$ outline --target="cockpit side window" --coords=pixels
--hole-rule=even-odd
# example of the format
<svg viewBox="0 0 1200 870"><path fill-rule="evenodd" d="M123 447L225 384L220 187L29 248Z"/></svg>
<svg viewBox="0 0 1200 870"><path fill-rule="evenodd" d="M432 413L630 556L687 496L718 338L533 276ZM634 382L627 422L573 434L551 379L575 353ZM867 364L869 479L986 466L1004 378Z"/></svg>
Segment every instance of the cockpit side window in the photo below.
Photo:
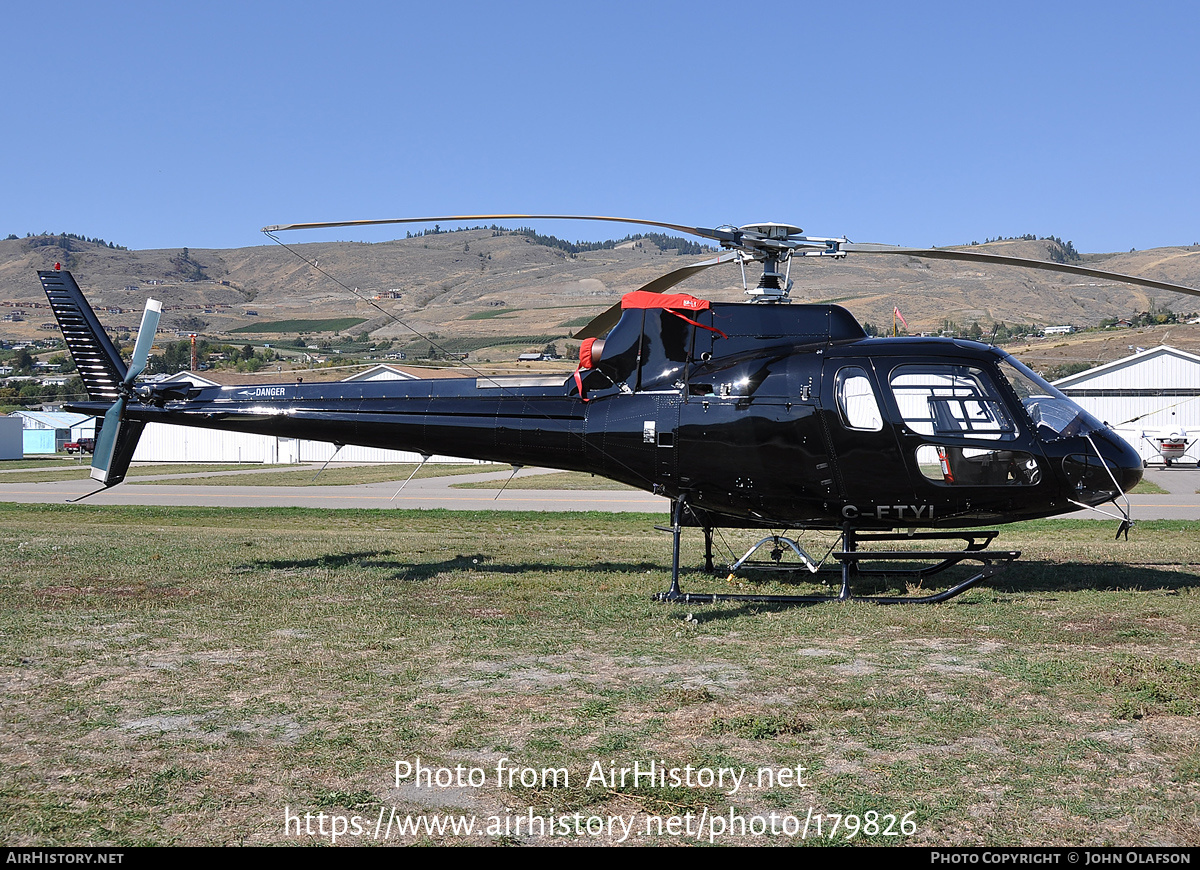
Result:
<svg viewBox="0 0 1200 870"><path fill-rule="evenodd" d="M1018 434L1016 426L1001 395L990 377L981 368L965 365L901 365L892 371L889 383L903 421L910 430L923 435L952 439L1014 440Z"/></svg>
<svg viewBox="0 0 1200 870"><path fill-rule="evenodd" d="M882 431L882 417L869 376L863 368L856 366L847 366L838 371L836 378L835 391L843 425L850 429L869 431Z"/></svg>

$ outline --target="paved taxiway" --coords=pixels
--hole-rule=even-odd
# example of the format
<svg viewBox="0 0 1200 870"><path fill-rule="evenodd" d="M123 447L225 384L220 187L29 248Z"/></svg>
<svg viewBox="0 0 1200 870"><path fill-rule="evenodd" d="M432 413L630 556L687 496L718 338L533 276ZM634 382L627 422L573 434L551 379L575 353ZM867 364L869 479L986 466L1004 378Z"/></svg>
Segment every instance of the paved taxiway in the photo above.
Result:
<svg viewBox="0 0 1200 870"><path fill-rule="evenodd" d="M149 485L131 481L86 499L88 504L149 505L204 505L233 507L260 506L330 508L407 508L463 510L555 511L668 512L667 498L630 490L577 490L569 491L505 489L497 498L496 490L451 488L454 483L489 480L505 481L509 471L411 480L397 495L398 481L347 486L202 486L186 484L187 478L213 475L209 473L130 478L134 481L163 480L179 481ZM1147 479L1168 490L1168 495L1135 495L1130 497L1134 519L1200 519L1200 469L1148 469ZM95 488L91 480L5 484L0 472L0 502L61 503L82 496ZM1080 511L1071 517L1107 519L1092 511ZM546 472L538 469L523 469L518 478Z"/></svg>
<svg viewBox="0 0 1200 870"><path fill-rule="evenodd" d="M188 477L215 476L212 472L189 475L164 475L130 478L125 483L85 499L88 504L179 506L183 505L303 507L322 508L405 508L463 510L668 512L668 499L650 494L631 490L572 490L566 491L505 489L498 497L495 489L454 489L451 484L484 481L506 481L512 472L505 471L410 480L399 493L400 481L339 486L202 486L186 484ZM0 473L0 502L59 503L80 497L96 488L91 480L5 484ZM548 472L540 469L522 469L517 479ZM150 480L178 480L178 483L144 484ZM246 474L245 469L217 474Z"/></svg>

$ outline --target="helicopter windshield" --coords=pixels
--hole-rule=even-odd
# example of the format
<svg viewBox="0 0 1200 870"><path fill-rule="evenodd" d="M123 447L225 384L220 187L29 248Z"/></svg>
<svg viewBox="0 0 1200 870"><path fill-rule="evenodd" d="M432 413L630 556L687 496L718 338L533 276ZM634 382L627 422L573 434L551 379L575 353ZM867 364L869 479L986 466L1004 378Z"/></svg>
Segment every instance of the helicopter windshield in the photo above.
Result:
<svg viewBox="0 0 1200 870"><path fill-rule="evenodd" d="M1015 391L1034 425L1039 437L1050 440L1084 434L1105 428L1102 423L1017 360L1007 357L998 362L999 370Z"/></svg>

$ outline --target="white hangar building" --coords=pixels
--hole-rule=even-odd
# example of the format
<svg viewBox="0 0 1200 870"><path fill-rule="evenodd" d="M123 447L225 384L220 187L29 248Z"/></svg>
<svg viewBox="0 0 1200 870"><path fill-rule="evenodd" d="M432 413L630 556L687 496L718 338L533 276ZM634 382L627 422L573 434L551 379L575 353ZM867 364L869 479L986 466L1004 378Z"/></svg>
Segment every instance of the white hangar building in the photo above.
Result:
<svg viewBox="0 0 1200 870"><path fill-rule="evenodd" d="M1200 357L1164 344L1056 381L1054 385L1085 409L1110 425L1147 460L1156 462L1161 460L1153 437L1186 432L1190 443L1183 460L1200 463Z"/></svg>
<svg viewBox="0 0 1200 870"><path fill-rule="evenodd" d="M22 430L23 455L53 454L62 449L64 444L88 437L94 437L95 419L83 414L59 411L49 412L45 411L17 410L8 416L17 420Z"/></svg>
<svg viewBox="0 0 1200 870"><path fill-rule="evenodd" d="M334 444L328 442L151 423L145 429L133 458L137 462L173 462L290 464L298 462L324 462L335 457L337 462L418 463L422 461L420 453L346 445L339 452ZM415 376L386 365L377 366L343 380L349 382L384 380L416 380ZM201 386L219 386L214 382L192 372L182 372L162 380L166 382L188 382ZM434 455L430 462L473 462L462 458Z"/></svg>

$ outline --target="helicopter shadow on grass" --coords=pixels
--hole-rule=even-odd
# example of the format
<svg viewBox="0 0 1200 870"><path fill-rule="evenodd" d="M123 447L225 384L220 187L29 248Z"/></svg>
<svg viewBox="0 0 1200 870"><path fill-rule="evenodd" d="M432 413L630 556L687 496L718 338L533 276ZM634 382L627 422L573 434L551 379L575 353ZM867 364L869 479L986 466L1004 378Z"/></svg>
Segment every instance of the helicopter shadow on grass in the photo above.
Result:
<svg viewBox="0 0 1200 870"><path fill-rule="evenodd" d="M1037 561L1018 561L1007 571L981 583L945 604L961 606L975 606L986 600L978 597L982 593L992 599L1027 594L1060 594L1089 591L1114 591L1124 593L1153 592L1172 594L1200 585L1200 575L1179 571L1111 563L1068 563ZM825 570L815 576L803 570L784 572L752 570L738 574L736 588L726 585L720 571L710 575L699 571L689 572L683 577L685 594L784 594L828 596L828 600L787 603L730 601L710 604L680 602L673 606L693 609L692 615L699 622L728 621L801 607L818 607L837 602L840 573ZM852 592L855 596L920 596L933 594L958 583L977 572L978 567L963 565L949 568L932 582L919 583L911 577L884 574L860 576L853 581ZM855 604L870 603L859 599Z"/></svg>
<svg viewBox="0 0 1200 870"><path fill-rule="evenodd" d="M518 576L542 573L564 574L563 582L570 585L570 576L579 577L579 588L594 585L598 578L646 577L646 596L662 591L669 581L669 569L656 562L599 562L588 564L570 564L523 561L498 562L484 553L463 554L432 561L405 561L397 552L374 550L328 554L306 559L257 560L241 564L234 570L295 572L352 570L389 572L381 579L384 584L419 584L449 573L475 573L481 576ZM968 591L965 597L951 600L957 604L981 603L971 597L971 592L988 595L1055 594L1086 591L1161 592L1174 593L1200 584L1200 576L1183 571L1110 563L1066 563L1042 561L1023 561ZM838 572L824 571L815 576L805 572L786 573L752 570L738 574L736 587L725 581L723 569L709 575L697 567L683 570L683 591L695 594L789 594L829 596L829 602L815 601L787 603L729 601L714 605L682 602L663 606L693 608L701 621L724 621L797 607L819 606L835 601L840 582ZM962 581L978 570L978 566L961 565L950 568L931 581L918 582L911 577L884 574L860 576L853 581L852 591L855 596L926 596Z"/></svg>
<svg viewBox="0 0 1200 870"><path fill-rule="evenodd" d="M1017 561L1010 570L986 585L996 591L1015 592L1064 592L1097 591L1146 592L1162 591L1174 593L1200 585L1200 573L1165 568L1113 562L1092 563L1036 561Z"/></svg>
<svg viewBox="0 0 1200 870"><path fill-rule="evenodd" d="M1175 592L1200 585L1200 573L1112 562L1095 563L1018 560L1001 573L980 583L975 589L1018 594L1025 592L1049 593L1086 591ZM897 573L888 575L881 567L878 574L859 575L851 584L854 595L928 595L961 582L978 571L978 565L962 563L923 581ZM826 587L836 593L840 575L834 571L826 570L815 576L803 571L785 573L782 583L788 586ZM778 573L752 570L737 578L745 587L741 591L751 595L757 587L780 582Z"/></svg>
<svg viewBox="0 0 1200 870"><path fill-rule="evenodd" d="M332 553L306 559L255 560L237 565L234 571L273 571L294 572L348 569L393 571L383 579L385 583L420 583L450 572L477 572L490 575L519 575L537 573L626 575L663 574L662 566L652 562L599 562L588 565L535 562L499 562L484 553L461 554L435 561L405 561L401 555L390 551L362 551L347 553Z"/></svg>

